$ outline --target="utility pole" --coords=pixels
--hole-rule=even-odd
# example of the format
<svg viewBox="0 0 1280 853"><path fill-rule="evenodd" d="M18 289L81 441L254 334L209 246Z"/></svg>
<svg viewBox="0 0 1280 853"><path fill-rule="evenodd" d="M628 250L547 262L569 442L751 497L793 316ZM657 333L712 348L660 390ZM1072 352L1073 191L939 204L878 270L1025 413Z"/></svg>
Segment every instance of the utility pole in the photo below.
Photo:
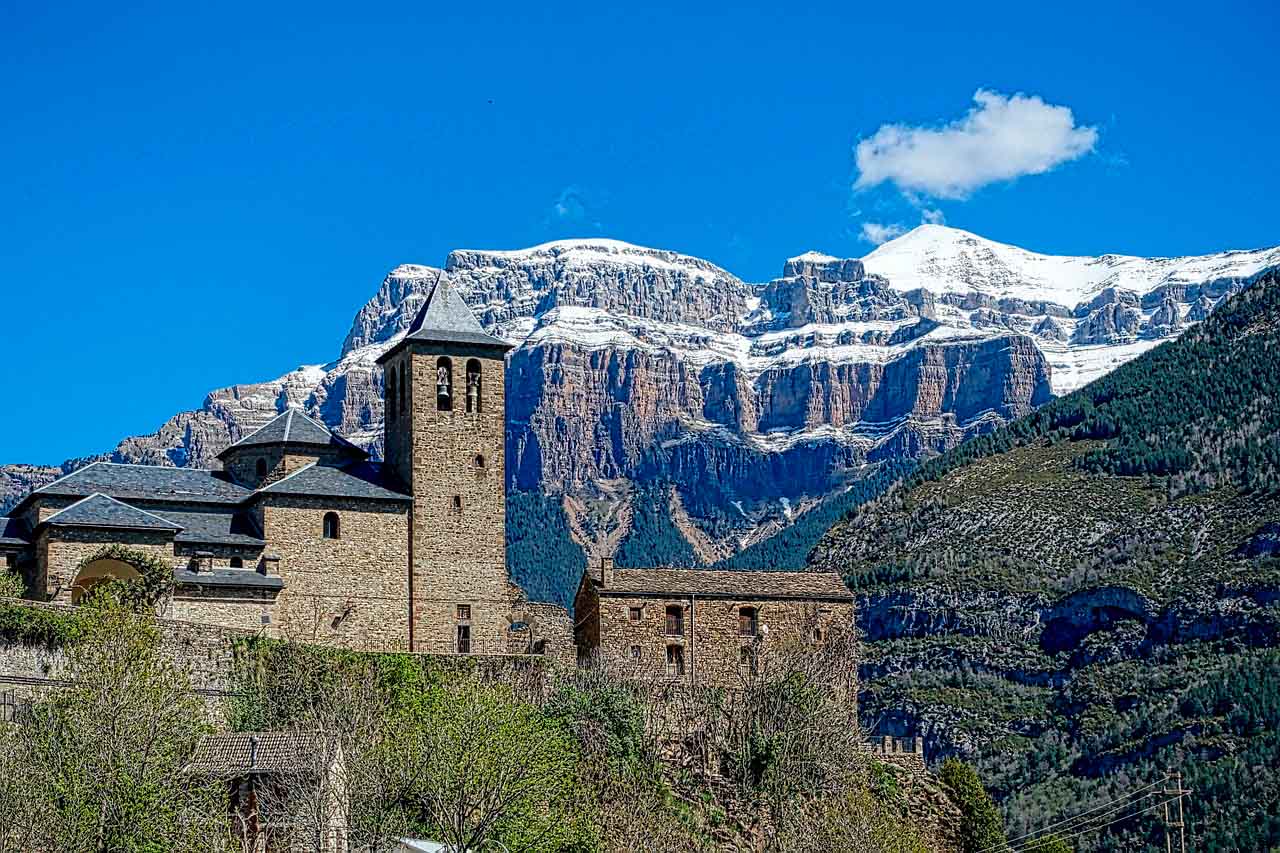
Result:
<svg viewBox="0 0 1280 853"><path fill-rule="evenodd" d="M1179 841L1179 853L1186 853L1186 841L1185 822L1183 808L1183 798L1192 792L1183 788L1181 771L1174 775L1175 788L1171 789L1166 787L1162 789L1165 797L1176 797L1176 820L1171 817L1170 803L1166 800L1164 804L1164 817L1166 844L1166 853L1173 853L1173 835L1172 830L1176 827L1178 831Z"/></svg>

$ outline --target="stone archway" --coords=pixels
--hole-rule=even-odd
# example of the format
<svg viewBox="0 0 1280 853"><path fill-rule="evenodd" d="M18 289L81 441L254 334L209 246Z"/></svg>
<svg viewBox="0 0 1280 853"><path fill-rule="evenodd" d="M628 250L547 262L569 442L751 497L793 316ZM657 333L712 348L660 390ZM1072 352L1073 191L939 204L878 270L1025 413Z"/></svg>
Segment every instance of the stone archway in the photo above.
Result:
<svg viewBox="0 0 1280 853"><path fill-rule="evenodd" d="M77 573L71 587L71 601L73 605L80 603L86 594L99 584L107 581L116 580L130 581L141 577L140 571L132 565L121 560L109 558L102 558L86 563Z"/></svg>

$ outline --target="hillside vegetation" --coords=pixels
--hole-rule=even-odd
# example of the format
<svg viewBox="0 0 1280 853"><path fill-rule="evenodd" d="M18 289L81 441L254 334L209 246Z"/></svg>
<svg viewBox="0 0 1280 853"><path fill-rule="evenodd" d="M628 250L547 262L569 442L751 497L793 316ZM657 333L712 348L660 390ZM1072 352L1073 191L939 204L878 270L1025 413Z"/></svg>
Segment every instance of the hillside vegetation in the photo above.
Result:
<svg viewBox="0 0 1280 853"><path fill-rule="evenodd" d="M862 695L863 721L888 731L925 733L933 758L954 753L974 760L1000 800L1011 836L1085 810L1179 770L1193 791L1188 818L1196 849L1253 851L1280 845L1280 507L1280 280L1273 270L1225 304L1202 325L1088 386L1012 424L925 463L894 489L839 522L810 554L811 566L841 571L858 594L859 620L868 640ZM1159 824L1148 813L1074 840L1080 850L1164 849Z"/></svg>

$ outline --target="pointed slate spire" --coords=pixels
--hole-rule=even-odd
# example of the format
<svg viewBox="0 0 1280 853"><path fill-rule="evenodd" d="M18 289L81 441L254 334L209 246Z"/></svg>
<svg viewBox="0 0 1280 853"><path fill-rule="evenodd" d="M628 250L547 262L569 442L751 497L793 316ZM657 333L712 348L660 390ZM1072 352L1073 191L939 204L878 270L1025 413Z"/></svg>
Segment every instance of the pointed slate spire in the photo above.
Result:
<svg viewBox="0 0 1280 853"><path fill-rule="evenodd" d="M379 358L379 362L383 362L407 343L415 341L511 349L511 344L486 332L461 296L451 284L449 278L442 272L438 277L421 308L407 330L403 339Z"/></svg>

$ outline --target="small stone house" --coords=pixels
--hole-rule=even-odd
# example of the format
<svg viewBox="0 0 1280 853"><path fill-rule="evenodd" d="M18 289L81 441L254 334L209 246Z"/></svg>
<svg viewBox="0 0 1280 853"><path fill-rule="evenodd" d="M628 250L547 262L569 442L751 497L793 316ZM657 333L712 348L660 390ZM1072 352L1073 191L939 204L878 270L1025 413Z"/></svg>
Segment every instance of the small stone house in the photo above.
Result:
<svg viewBox="0 0 1280 853"><path fill-rule="evenodd" d="M184 772L190 777L226 787L231 834L245 853L283 853L287 851L315 851L319 853L345 853L348 849L348 806L344 763L341 748L311 733L285 732L213 734L202 738Z"/></svg>
<svg viewBox="0 0 1280 853"><path fill-rule="evenodd" d="M585 573L575 598L575 639L580 659L598 657L647 674L682 681L692 686L739 687L769 651L785 644L818 645L826 642L833 631L853 626L853 597L837 573L813 572L730 571L662 568L618 569L606 557L595 572Z"/></svg>
<svg viewBox="0 0 1280 853"><path fill-rule="evenodd" d="M0 524L0 560L22 574L32 599L75 604L98 583L139 577L148 566L172 573L173 593L160 607L171 618L355 648L458 654L504 654L543 650L572 661L569 615L561 607L530 603L508 577L505 541L505 356L511 345L488 334L442 273L409 328L381 355L385 394L384 443L387 458L380 462L295 408L288 408L219 453L219 470L94 462L30 493Z"/></svg>

